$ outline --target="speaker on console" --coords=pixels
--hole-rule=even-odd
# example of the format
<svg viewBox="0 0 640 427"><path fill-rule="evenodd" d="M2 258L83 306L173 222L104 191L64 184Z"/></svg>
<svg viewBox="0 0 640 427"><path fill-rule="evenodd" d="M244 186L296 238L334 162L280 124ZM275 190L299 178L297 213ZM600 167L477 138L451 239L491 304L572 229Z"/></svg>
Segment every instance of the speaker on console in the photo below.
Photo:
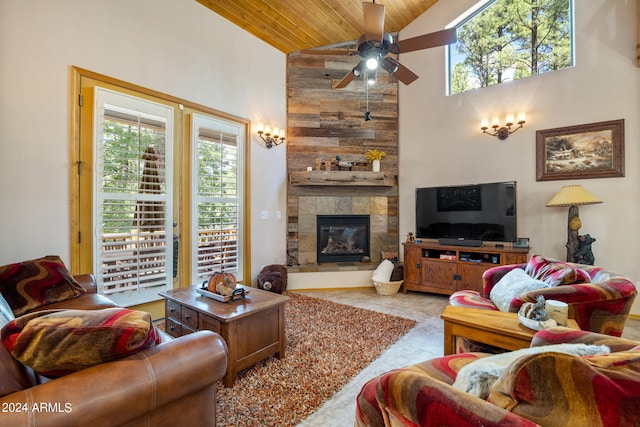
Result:
<svg viewBox="0 0 640 427"><path fill-rule="evenodd" d="M438 239L438 243L441 245L463 246L472 247L481 247L485 244L482 240L470 239L442 238Z"/></svg>

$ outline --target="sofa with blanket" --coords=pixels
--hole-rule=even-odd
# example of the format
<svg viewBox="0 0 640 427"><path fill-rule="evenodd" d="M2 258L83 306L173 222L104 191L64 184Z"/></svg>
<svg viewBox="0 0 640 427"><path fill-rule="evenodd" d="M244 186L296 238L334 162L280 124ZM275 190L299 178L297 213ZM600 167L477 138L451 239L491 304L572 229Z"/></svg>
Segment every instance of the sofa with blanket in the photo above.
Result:
<svg viewBox="0 0 640 427"><path fill-rule="evenodd" d="M470 353L449 355L385 373L367 382L357 397L355 423L357 427L372 426L537 426L553 427L580 426L640 426L640 342L586 331L579 331L564 327L555 327L536 332L530 348L497 355ZM487 396L468 386L480 378L486 380ZM589 350L591 355L580 356L575 347Z"/></svg>
<svg viewBox="0 0 640 427"><path fill-rule="evenodd" d="M547 300L556 300L568 303L568 317L574 319L581 329L620 337L637 292L634 282L630 279L601 267L564 262L539 255L533 255L527 263L499 266L488 269L483 275L483 293L470 290L459 291L450 296L449 301L451 305L512 312L517 312L525 302L534 302L540 294Z"/></svg>
<svg viewBox="0 0 640 427"><path fill-rule="evenodd" d="M147 313L120 307L108 298L96 293L96 284L92 275L71 276L58 257L45 257L40 259L0 267L0 326L2 330L2 344L0 350L0 424L18 426L129 426L216 425L216 384L226 374L227 346L219 335L209 331L198 332L175 339L162 338Z"/></svg>

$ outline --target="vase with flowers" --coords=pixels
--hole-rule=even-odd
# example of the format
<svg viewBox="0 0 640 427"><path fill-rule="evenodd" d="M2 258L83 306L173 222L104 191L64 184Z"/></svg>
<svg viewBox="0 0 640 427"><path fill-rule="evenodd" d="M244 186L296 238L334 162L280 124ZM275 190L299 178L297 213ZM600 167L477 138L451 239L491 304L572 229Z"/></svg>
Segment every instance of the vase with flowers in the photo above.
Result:
<svg viewBox="0 0 640 427"><path fill-rule="evenodd" d="M368 162L372 163L372 170L375 172L380 172L380 161L386 154L385 152L375 149L371 150L369 150L365 152L365 156Z"/></svg>

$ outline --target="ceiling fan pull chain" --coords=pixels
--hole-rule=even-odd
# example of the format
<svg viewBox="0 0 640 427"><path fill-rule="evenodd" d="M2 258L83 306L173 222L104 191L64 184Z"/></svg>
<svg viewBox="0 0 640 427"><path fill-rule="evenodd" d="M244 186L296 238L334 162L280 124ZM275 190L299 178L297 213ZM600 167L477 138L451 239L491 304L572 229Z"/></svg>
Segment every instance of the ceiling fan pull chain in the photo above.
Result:
<svg viewBox="0 0 640 427"><path fill-rule="evenodd" d="M370 121L371 119L371 114L369 110L369 106L368 87L369 86L368 79L368 74L369 72L367 70L367 82L365 83L366 103L366 110L364 115L365 121Z"/></svg>

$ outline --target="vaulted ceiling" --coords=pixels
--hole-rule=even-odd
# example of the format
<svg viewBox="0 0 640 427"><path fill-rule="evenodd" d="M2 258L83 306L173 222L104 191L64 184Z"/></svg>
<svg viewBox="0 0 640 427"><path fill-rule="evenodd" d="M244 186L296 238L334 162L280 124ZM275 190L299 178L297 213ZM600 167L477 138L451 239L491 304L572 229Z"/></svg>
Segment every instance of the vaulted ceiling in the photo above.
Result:
<svg viewBox="0 0 640 427"><path fill-rule="evenodd" d="M299 50L332 45L357 39L364 33L364 24L361 0L196 0L201 4L286 54ZM384 5L386 9L385 18L385 31L389 33L398 32L438 1L436 0L379 0L375 3Z"/></svg>

